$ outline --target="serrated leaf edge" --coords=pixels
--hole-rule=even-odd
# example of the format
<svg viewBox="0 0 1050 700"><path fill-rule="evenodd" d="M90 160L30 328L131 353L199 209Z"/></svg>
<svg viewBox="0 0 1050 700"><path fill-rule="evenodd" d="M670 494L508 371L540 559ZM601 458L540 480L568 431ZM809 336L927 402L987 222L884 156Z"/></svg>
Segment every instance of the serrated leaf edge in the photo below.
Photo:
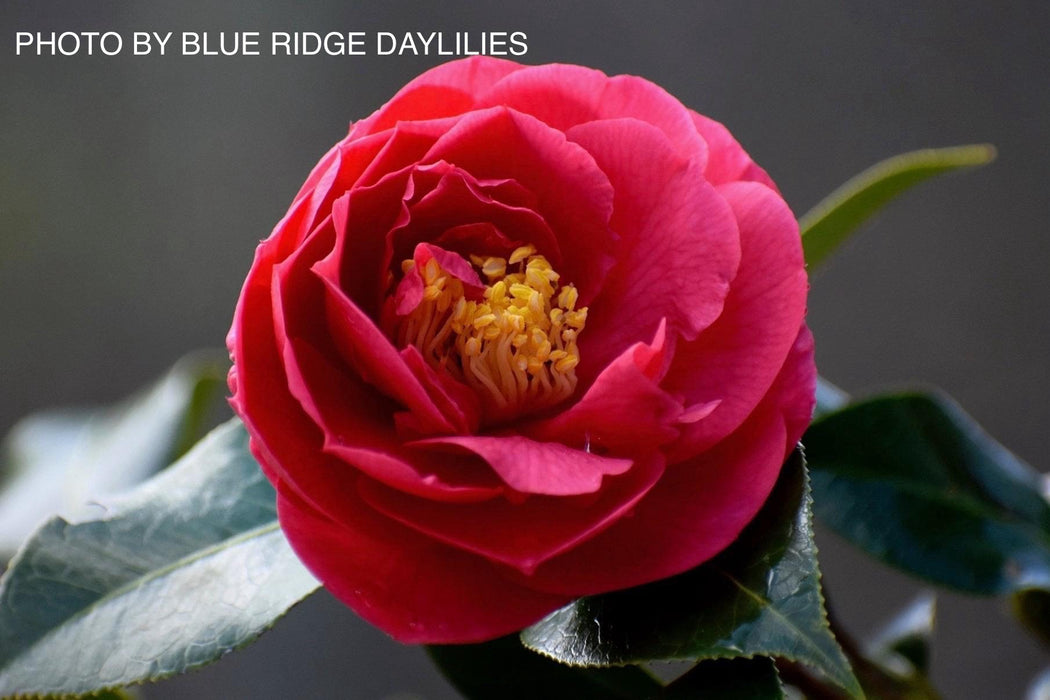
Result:
<svg viewBox="0 0 1050 700"><path fill-rule="evenodd" d="M820 604L820 619L842 656L840 666L848 672L849 676L832 681L855 698L861 699L865 696L858 680L853 672L849 659L841 649L829 623L826 607L826 601L821 583L823 575L819 565L818 548L814 537L813 524L813 499L808 464L805 460L805 448L800 442L796 449L800 450L803 462L802 467L805 474L805 482L802 504L806 526L813 547L815 570L817 581L817 593ZM806 661L786 656L779 656L769 653L754 652L748 653L725 648L727 654L714 651L697 655L669 655L652 659L648 661L699 661L740 658L749 659L762 657L785 658L806 665ZM567 666L577 668L592 668L636 666L636 663L607 661L603 662L566 661L545 650L537 648L526 642L523 629L518 638L524 647L542 656ZM768 603L741 584L719 567L712 567L746 594ZM808 635L801 635L807 644L819 649ZM826 658L827 654L821 651L820 656Z"/></svg>

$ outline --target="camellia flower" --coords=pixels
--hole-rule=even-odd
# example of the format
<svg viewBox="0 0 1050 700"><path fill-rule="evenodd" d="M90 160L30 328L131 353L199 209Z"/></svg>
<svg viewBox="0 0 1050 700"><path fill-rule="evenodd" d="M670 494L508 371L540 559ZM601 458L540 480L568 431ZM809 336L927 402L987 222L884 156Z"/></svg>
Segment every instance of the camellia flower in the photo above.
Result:
<svg viewBox="0 0 1050 700"><path fill-rule="evenodd" d="M259 246L230 330L232 404L250 431L252 450L277 489L280 522L294 550L332 593L396 638L408 642L466 642L490 639L519 629L578 596L638 585L690 569L723 550L758 512L811 416L815 379L811 337L803 322L807 287L797 223L773 184L720 123L693 112L649 81L567 65L528 66L476 56L440 66L413 80L323 157L270 237Z"/></svg>

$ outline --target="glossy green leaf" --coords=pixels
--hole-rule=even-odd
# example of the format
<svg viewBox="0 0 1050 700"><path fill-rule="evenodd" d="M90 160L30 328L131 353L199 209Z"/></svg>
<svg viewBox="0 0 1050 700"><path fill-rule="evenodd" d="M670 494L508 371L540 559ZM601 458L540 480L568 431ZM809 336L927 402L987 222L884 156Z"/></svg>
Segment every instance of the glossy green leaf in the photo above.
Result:
<svg viewBox="0 0 1050 700"><path fill-rule="evenodd" d="M880 162L847 181L799 219L806 263L812 269L819 265L859 226L895 197L920 182L936 175L962 168L987 164L994 159L996 152L992 145L981 144L907 152Z"/></svg>
<svg viewBox="0 0 1050 700"><path fill-rule="evenodd" d="M99 518L70 523L60 518L51 519L30 537L0 581L0 694L77 694L170 675L207 663L251 641L318 585L290 550L276 522L274 492L248 452L246 432L237 420L216 429L176 464L123 497L103 506Z"/></svg>
<svg viewBox="0 0 1050 700"><path fill-rule="evenodd" d="M209 411L223 384L225 364L217 358L199 354L182 359L165 377L143 392L114 407L80 411L60 410L32 415L18 423L4 441L0 463L0 559L11 554L40 523L50 516L81 517L100 512L96 503L118 494L168 465L202 436Z"/></svg>
<svg viewBox="0 0 1050 700"><path fill-rule="evenodd" d="M542 698L554 700L642 700L661 696L662 684L649 674L638 667L582 668L564 665L525 648L515 634L488 643L464 645L437 645L428 647L429 654L447 678L465 697L486 700L497 698L508 700Z"/></svg>
<svg viewBox="0 0 1050 700"><path fill-rule="evenodd" d="M783 687L772 659L765 657L749 658L715 659L701 662L667 687L663 696L664 700L693 700L699 698L706 700L779 700L785 697Z"/></svg>
<svg viewBox="0 0 1050 700"><path fill-rule="evenodd" d="M816 515L834 531L879 559L925 579L971 593L1002 594L1050 586L1050 507L1041 492L1041 476L984 433L976 423L945 397L926 394L904 394L863 401L816 421L804 436L812 476Z"/></svg>
<svg viewBox="0 0 1050 700"><path fill-rule="evenodd" d="M525 645L571 665L599 666L673 659L710 659L769 655L797 660L815 668L854 696L860 689L826 622L811 524L809 490L802 453L797 451L786 463L781 476L765 507L731 547L707 564L675 577L632 589L583 598L555 612L521 633Z"/></svg>

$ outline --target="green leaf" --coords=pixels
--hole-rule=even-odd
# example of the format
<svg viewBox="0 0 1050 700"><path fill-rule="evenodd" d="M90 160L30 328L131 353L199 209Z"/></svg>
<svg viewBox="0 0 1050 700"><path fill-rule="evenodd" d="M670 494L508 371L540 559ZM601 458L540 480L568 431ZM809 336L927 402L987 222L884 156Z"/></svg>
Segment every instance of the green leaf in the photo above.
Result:
<svg viewBox="0 0 1050 700"><path fill-rule="evenodd" d="M635 666L604 668L575 668L553 661L525 648L515 634L488 643L464 645L436 645L428 647L429 654L447 678L465 697L489 700L493 698L530 700L536 698L575 700L632 700L659 697L663 686L648 673Z"/></svg>
<svg viewBox="0 0 1050 700"><path fill-rule="evenodd" d="M806 263L812 269L819 265L860 225L895 197L920 182L933 176L961 168L984 165L992 161L996 154L994 146L981 144L907 152L880 162L847 181L804 215L799 221Z"/></svg>
<svg viewBox="0 0 1050 700"><path fill-rule="evenodd" d="M213 402L223 384L225 365L215 357L199 354L183 358L166 376L146 390L116 406L104 409L51 411L30 416L17 424L3 442L0 470L0 559L11 554L40 523L54 514L73 519L99 512L93 504L133 486L166 466L201 437Z"/></svg>
<svg viewBox="0 0 1050 700"><path fill-rule="evenodd" d="M71 523L58 517L47 522L25 544L0 582L0 694L77 694L162 677L202 665L254 639L295 603L317 588L317 582L305 571L285 541L275 518L274 492L251 457L244 428L235 419L216 429L175 465L103 509L102 517Z"/></svg>
<svg viewBox="0 0 1050 700"><path fill-rule="evenodd" d="M810 665L853 695L860 695L859 687L827 624L811 527L809 490L803 455L797 450L785 465L781 476L765 507L731 547L707 564L675 577L628 590L583 598L553 613L522 633L524 644L567 664L593 666L639 663L654 660L734 658L759 655L789 658Z"/></svg>
<svg viewBox="0 0 1050 700"><path fill-rule="evenodd" d="M977 594L1006 594L1032 588L1049 589L1050 574L1050 507L1041 492L1041 476L984 433L976 423L944 396L926 394L907 394L881 397L859 403L814 422L805 437L818 517L837 533L879 559L932 582Z"/></svg>
<svg viewBox="0 0 1050 700"><path fill-rule="evenodd" d="M666 688L663 700L692 700L696 698L707 700L779 700L785 697L783 687L772 659L765 657L717 659L701 662Z"/></svg>

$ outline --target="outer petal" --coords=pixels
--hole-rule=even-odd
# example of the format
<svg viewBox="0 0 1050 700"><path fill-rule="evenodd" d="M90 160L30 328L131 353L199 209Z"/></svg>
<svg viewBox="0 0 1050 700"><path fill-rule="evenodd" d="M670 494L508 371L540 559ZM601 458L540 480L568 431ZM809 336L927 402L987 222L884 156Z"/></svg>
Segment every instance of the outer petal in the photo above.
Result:
<svg viewBox="0 0 1050 700"><path fill-rule="evenodd" d="M755 163L723 124L690 110L696 129L707 143L709 150L708 160L704 172L705 177L713 184L718 185L736 181L752 181L762 183L777 192L776 185L764 170Z"/></svg>
<svg viewBox="0 0 1050 700"><path fill-rule="evenodd" d="M541 565L527 581L538 589L575 595L581 595L625 588L677 574L708 560L729 545L757 513L776 481L781 465L809 422L814 401L815 379L812 337L803 326L778 378L753 414L732 436L698 458L669 467L659 482L627 517L583 545Z"/></svg>
<svg viewBox="0 0 1050 700"><path fill-rule="evenodd" d="M315 503L327 497L356 489L357 476L337 460L322 453L323 435L316 425L304 414L299 403L290 395L272 322L270 283L278 246L271 240L260 245L237 307L228 342L234 364L230 384L232 393L231 404L242 419L251 437L251 448L271 482L293 488L305 499Z"/></svg>
<svg viewBox="0 0 1050 700"><path fill-rule="evenodd" d="M621 248L616 267L610 272L603 295L590 308L587 327L580 337L582 375L592 375L639 339L652 337L659 323L666 318L670 334L693 338L719 316L741 256L736 222L728 203L703 178L699 162L681 157L660 130L631 118L587 123L570 130L568 136L588 150L608 177L616 193L612 226L621 236Z"/></svg>
<svg viewBox="0 0 1050 700"><path fill-rule="evenodd" d="M491 639L520 629L568 601L567 596L537 592L507 579L492 564L479 557L440 544L378 514L353 496L345 508L348 518L338 523L321 515L286 490L278 490L278 512L281 525L296 553L329 591L369 621L404 643L466 643Z"/></svg>
<svg viewBox="0 0 1050 700"><path fill-rule="evenodd" d="M359 181L363 174L384 150L388 143L390 134L379 134L372 137L349 143L345 141L336 145L312 171L289 212L275 227L272 237L280 240L281 248L280 258L284 258L316 227L329 216L332 202Z"/></svg>
<svg viewBox="0 0 1050 700"><path fill-rule="evenodd" d="M678 100L657 85L640 77L623 75L610 78L600 71L573 65L552 64L530 67L508 74L479 98L478 108L501 105L532 115L560 130L567 131L574 126L597 120L628 118L638 119L654 126L664 133L673 147L682 157L696 159L702 168L707 158L707 145L698 137L689 112Z"/></svg>
<svg viewBox="0 0 1050 700"><path fill-rule="evenodd" d="M480 503L449 505L411 497L372 482L362 482L362 494L367 502L382 513L432 538L512 567L526 574L531 573L541 563L590 539L621 519L656 483L664 469L662 455L654 454L638 462L624 475L607 478L597 493L569 497L531 496L512 502L495 499Z"/></svg>
<svg viewBox="0 0 1050 700"><path fill-rule="evenodd" d="M478 56L466 59L444 63L423 73L407 84L389 101L369 117L355 124L350 137L357 138L391 127L399 121L430 119L459 115L474 107L478 95L484 93L498 80L508 74L523 68L520 64L496 58Z"/></svg>
<svg viewBox="0 0 1050 700"><path fill-rule="evenodd" d="M682 436L672 453L672 462L697 454L713 445L737 428L768 391L796 337L805 312L808 285L803 263L797 224L789 208L775 192L758 183L731 183L718 189L732 207L740 228L742 260L722 314L696 341L679 344L664 386L668 390L683 395L688 405L719 403L710 415L683 428Z"/></svg>

